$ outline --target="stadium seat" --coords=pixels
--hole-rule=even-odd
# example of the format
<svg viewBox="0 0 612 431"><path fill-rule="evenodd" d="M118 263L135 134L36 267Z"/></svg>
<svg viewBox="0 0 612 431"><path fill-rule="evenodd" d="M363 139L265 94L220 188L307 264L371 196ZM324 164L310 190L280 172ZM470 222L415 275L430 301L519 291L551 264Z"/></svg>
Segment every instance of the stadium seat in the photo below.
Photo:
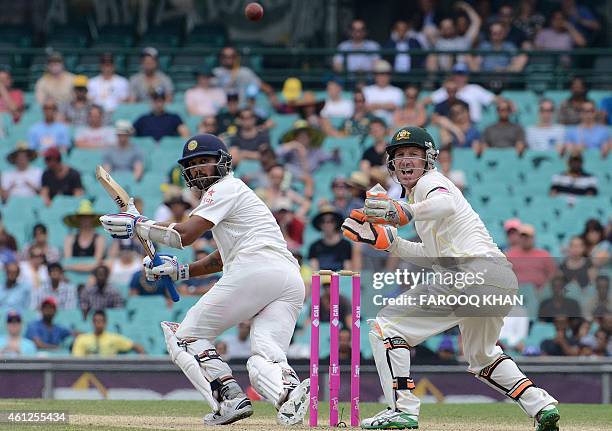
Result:
<svg viewBox="0 0 612 431"><path fill-rule="evenodd" d="M547 323L535 321L530 329L529 334L525 341L525 348L530 347L539 349L542 342L547 339L551 339L555 337L556 333L554 325L551 323Z"/></svg>

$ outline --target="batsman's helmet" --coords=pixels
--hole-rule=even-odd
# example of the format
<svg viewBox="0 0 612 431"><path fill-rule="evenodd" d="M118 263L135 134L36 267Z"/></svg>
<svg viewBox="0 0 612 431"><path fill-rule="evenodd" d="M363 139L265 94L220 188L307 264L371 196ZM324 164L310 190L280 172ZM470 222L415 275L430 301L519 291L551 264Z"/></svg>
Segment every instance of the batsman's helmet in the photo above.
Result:
<svg viewBox="0 0 612 431"><path fill-rule="evenodd" d="M436 147L433 138L426 129L414 126L408 126L400 128L396 131L385 149L388 156L387 168L391 171L395 171L395 166L393 162L396 150L401 147L415 147L425 149L426 170L433 168L439 152Z"/></svg>
<svg viewBox="0 0 612 431"><path fill-rule="evenodd" d="M185 144L183 148L182 158L177 161L183 168L182 174L188 186L191 187L196 187L201 190L206 190L213 184L228 174L231 170L231 163L232 157L221 139L211 134L202 134L191 137ZM203 177L194 174L194 169L201 165L190 166L189 162L195 158L205 156L212 156L216 158L216 175Z"/></svg>

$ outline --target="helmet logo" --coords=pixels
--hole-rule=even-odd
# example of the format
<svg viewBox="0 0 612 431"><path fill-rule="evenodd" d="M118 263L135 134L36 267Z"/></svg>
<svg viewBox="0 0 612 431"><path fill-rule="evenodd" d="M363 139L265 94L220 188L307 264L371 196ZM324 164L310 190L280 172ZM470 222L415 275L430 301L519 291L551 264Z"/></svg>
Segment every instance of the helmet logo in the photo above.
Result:
<svg viewBox="0 0 612 431"><path fill-rule="evenodd" d="M404 129L403 129L399 131L396 136L396 140L409 139L411 134L410 132Z"/></svg>
<svg viewBox="0 0 612 431"><path fill-rule="evenodd" d="M198 144L197 141L193 140L188 143L187 148L189 151L193 151L197 148Z"/></svg>

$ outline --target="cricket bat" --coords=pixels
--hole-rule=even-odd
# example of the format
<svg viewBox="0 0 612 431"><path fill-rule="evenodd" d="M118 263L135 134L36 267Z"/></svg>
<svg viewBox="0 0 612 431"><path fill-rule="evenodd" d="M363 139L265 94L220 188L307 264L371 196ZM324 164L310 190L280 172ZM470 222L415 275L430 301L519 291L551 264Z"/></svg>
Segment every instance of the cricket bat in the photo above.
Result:
<svg viewBox="0 0 612 431"><path fill-rule="evenodd" d="M125 190L118 184L102 166L98 165L96 168L96 180L100 183L107 193L115 202L121 211L127 211L129 200L129 196ZM155 266L161 265L163 263L160 257L155 251L153 244L137 235L136 236L142 244L145 251ZM180 297L171 278L168 276L162 276L159 281L158 281L169 294L174 302L179 301Z"/></svg>

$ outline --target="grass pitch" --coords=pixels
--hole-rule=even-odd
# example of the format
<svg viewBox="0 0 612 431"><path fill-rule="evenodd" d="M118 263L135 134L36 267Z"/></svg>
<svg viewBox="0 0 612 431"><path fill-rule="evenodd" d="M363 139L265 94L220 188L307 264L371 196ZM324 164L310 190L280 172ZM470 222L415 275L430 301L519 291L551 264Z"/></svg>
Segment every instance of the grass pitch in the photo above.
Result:
<svg viewBox="0 0 612 431"><path fill-rule="evenodd" d="M65 411L69 413L69 424L46 424L34 425L30 424L0 423L0 430L20 431L25 430L73 431L77 430L96 431L171 430L192 430L213 429L202 424L202 416L210 410L203 402L185 401L93 401L53 400L0 400L0 412L21 411ZM430 431L516 431L533 429L533 422L515 405L507 403L489 404L426 404L421 407L420 429ZM561 413L560 430L597 431L609 430L612 422L612 408L608 405L576 404L564 404L559 407ZM285 429L275 423L275 411L269 403L257 402L255 406L255 414L250 418L224 428L234 431L242 430L273 431ZM373 415L385 406L374 403L362 403L360 416L365 417ZM319 428L324 429L327 422L327 405L320 404ZM349 422L350 408L344 403L340 408L341 420ZM306 425L290 428L302 430L309 429Z"/></svg>

